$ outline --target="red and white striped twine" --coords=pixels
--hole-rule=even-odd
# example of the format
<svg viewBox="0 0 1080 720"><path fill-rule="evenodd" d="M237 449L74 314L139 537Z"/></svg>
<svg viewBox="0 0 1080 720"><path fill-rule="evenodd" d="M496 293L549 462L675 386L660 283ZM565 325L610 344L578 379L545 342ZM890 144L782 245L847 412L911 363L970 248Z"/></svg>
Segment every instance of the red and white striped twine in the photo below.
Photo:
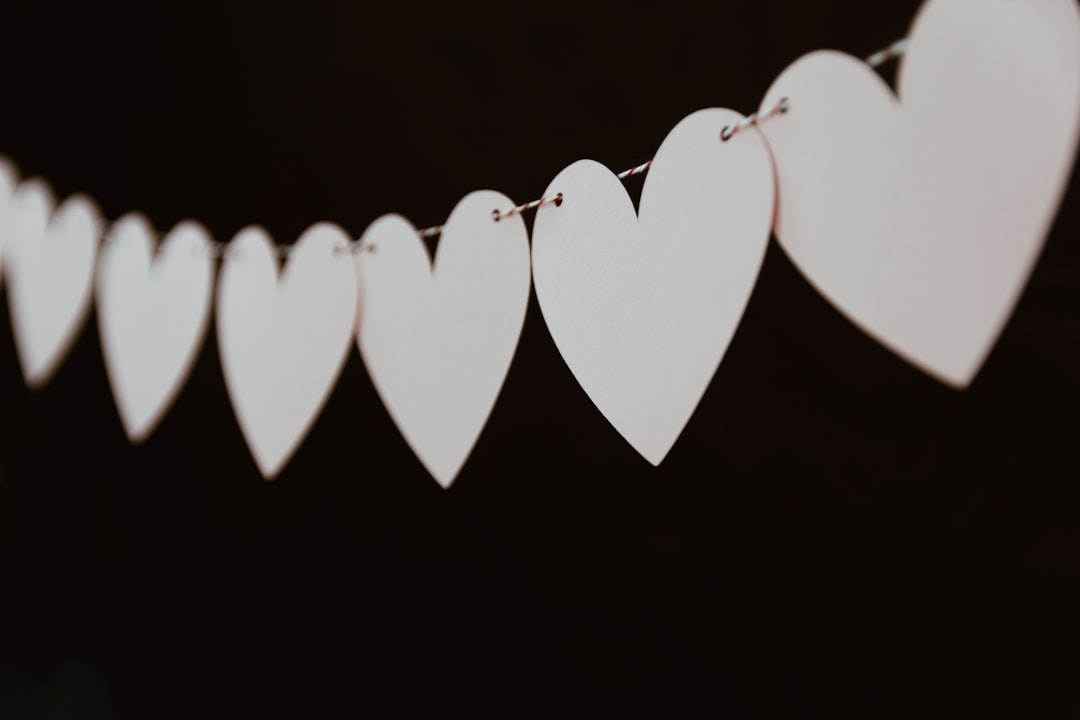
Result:
<svg viewBox="0 0 1080 720"><path fill-rule="evenodd" d="M618 179L623 180L633 176L647 172L651 166L652 162L651 160L649 161L630 169L624 171L615 175Z"/></svg>
<svg viewBox="0 0 1080 720"><path fill-rule="evenodd" d="M720 134L721 140L726 142L738 132L765 120L788 111L791 105L789 98L783 97L769 109L751 114L736 124L723 127ZM869 56L865 60L869 65L876 68L903 55L907 49L909 39L905 38L895 42L888 47ZM502 212L496 209L491 215L495 221L539 207L549 202L559 205L563 199L560 193L552 198L542 198L515 207L508 211ZM622 180L647 172L652 164L652 160L619 173L615 176ZM419 231L420 237L426 239L438 236L442 232L443 226L433 226Z"/></svg>
<svg viewBox="0 0 1080 720"><path fill-rule="evenodd" d="M492 210L492 218L496 222L504 218L523 213L529 210L535 209L545 204L551 203L560 206L564 197L561 192L549 198L545 197L514 207L507 211ZM619 173L615 176L621 180L647 172L653 162L651 160ZM428 239L440 235L444 226L433 226L417 231L422 239Z"/></svg>
<svg viewBox="0 0 1080 720"><path fill-rule="evenodd" d="M756 124L761 121L787 112L790 107L790 100L785 96L769 109L753 113L734 125L725 126L720 133L720 139L726 142L737 133ZM563 197L562 192L550 197L545 197L522 204L505 211L492 210L492 219L496 221L532 210L546 204L562 205ZM908 39L904 38L897 41L888 47L869 56L864 60L871 66L875 68L904 55L908 47ZM621 180L645 173L649 170L652 164L651 160L615 175ZM438 225L418 230L418 235L424 240L437 237L442 233L444 226ZM225 245L216 243L212 249L213 256L220 257L224 255ZM287 254L292 245L282 245L279 251L283 256ZM340 250L354 250L360 247L357 241Z"/></svg>
<svg viewBox="0 0 1080 720"><path fill-rule="evenodd" d="M901 57L907 50L909 41L906 37L895 42L888 47L866 58L866 62L873 67L876 68L894 59Z"/></svg>
<svg viewBox="0 0 1080 720"><path fill-rule="evenodd" d="M506 211L501 211L495 208L492 212L492 218L496 222L504 218L510 217L517 214L521 214L529 210L535 209L545 204L552 203L557 206L562 203L563 197L561 193L550 197L545 197L516 206ZM421 238L428 239L440 235L444 226L440 225L427 228L417 231Z"/></svg>
<svg viewBox="0 0 1080 720"><path fill-rule="evenodd" d="M727 125L722 128L719 136L722 141L726 142L738 132L756 124L760 121L767 119L779 114L786 113L790 107L790 101L787 97L783 97L768 110L753 113L745 117L737 123L733 125Z"/></svg>
<svg viewBox="0 0 1080 720"><path fill-rule="evenodd" d="M721 131L720 136L721 140L727 141L738 132L776 115L786 113L790 107L790 100L784 96L775 105L764 111L753 113L734 125L725 126ZM908 39L904 38L895 42L888 47L869 56L865 60L870 66L876 68L894 59L898 58L904 54L908 45Z"/></svg>

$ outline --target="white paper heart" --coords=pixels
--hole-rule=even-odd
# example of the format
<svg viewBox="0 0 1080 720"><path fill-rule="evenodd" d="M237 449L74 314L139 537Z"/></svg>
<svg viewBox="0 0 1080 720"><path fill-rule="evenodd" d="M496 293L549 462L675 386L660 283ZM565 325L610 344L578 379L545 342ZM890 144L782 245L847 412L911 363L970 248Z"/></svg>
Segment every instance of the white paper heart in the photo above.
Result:
<svg viewBox="0 0 1080 720"><path fill-rule="evenodd" d="M768 242L774 207L774 183L770 157L761 136L752 127L722 143L721 130L743 118L730 110L708 109L691 114L675 127L661 145L644 183L638 215L622 183L601 164L585 160L567 167L548 185L547 198L562 192L563 205L540 207L533 228L533 277L541 311L560 353L588 396L623 437L654 466L661 463L690 418L721 361L749 300Z"/></svg>
<svg viewBox="0 0 1080 720"><path fill-rule="evenodd" d="M471 452L493 408L517 346L527 308L530 284L528 235L520 214L493 221L492 211L509 209L514 204L501 193L479 190L460 200L442 229L434 264L412 224L396 214L379 218L362 234L361 251L356 254L362 299L357 332L360 351L375 388L399 430L422 463L441 486L448 489Z"/></svg>
<svg viewBox="0 0 1080 720"><path fill-rule="evenodd" d="M113 224L100 254L96 289L97 315L105 367L125 432L133 443L140 443L152 433L179 393L198 355L209 323L213 289L213 264L210 253L211 239L202 225L189 221L176 226L163 240L155 257L156 234L143 215L128 214Z"/></svg>
<svg viewBox="0 0 1080 720"><path fill-rule="evenodd" d="M776 161L779 197L776 233L787 254L816 288L863 330L925 371L954 386L965 387L976 375L1012 312L1036 260L1069 177L1080 127L1080 17L1075 0L930 0L918 16L899 75L899 97L863 62L835 52L815 52L795 62L774 82L762 105L769 108L782 97L790 98L790 112L761 125Z"/></svg>
<svg viewBox="0 0 1080 720"><path fill-rule="evenodd" d="M18 169L8 158L0 156L0 269L2 265L6 240L9 231L7 225L10 203L18 185Z"/></svg>
<svg viewBox="0 0 1080 720"><path fill-rule="evenodd" d="M71 196L53 211L55 201L49 188L43 181L34 179L20 184L9 205L8 230L4 266L10 311L18 358L27 385L36 390L47 384L74 343L90 309L95 261L103 225L98 210L90 199L81 195Z"/></svg>
<svg viewBox="0 0 1080 720"><path fill-rule="evenodd" d="M350 241L341 229L323 222L308 229L292 248L280 280L276 249L265 231L258 227L245 228L229 243L219 281L217 301L217 334L224 379L241 430L264 479L276 477L312 427L341 371L350 348L357 307L357 286L355 269L349 254L339 249Z"/></svg>

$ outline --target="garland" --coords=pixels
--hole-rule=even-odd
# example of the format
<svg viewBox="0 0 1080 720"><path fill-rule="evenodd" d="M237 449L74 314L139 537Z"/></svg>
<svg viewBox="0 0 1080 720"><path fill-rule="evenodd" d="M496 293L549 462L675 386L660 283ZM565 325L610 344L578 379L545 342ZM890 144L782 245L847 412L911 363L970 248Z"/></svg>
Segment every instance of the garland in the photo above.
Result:
<svg viewBox="0 0 1080 720"><path fill-rule="evenodd" d="M0 253L20 368L31 389L47 384L67 354L95 301L105 365L125 433L136 444L151 435L184 385L214 316L226 386L247 445L264 478L275 478L299 446L331 393L353 341L394 423L436 481L450 487L487 422L517 347L530 291L534 285L546 325L575 378L616 430L654 466L670 451L718 368L750 298L771 233L811 284L859 327L922 370L955 387L965 388L978 372L1014 308L1045 240L1072 169L1080 123L1080 13L1074 0L927 0L907 38L864 60L825 50L798 59L775 80L757 112L745 116L724 108L696 111L673 128L651 161L619 173L584 159L560 172L539 199L519 204L492 190L463 197L443 225L419 229L398 215L381 216L355 241L334 224L317 223L291 245L277 245L263 228L247 227L226 244L215 243L203 226L188 220L162 236L137 212L107 224L91 199L79 194L57 204L45 180L20 179L13 163L0 159ZM903 55L898 94L894 94L872 68ZM647 172L637 213L620 181ZM441 237L433 266L421 241ZM531 238L521 215L536 210Z"/></svg>

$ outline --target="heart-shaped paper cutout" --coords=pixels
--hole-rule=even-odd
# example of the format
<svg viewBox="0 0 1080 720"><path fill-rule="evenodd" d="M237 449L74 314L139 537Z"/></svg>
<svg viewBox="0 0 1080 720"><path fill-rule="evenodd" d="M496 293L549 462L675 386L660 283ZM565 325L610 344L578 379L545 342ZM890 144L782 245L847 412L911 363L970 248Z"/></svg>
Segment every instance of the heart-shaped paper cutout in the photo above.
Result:
<svg viewBox="0 0 1080 720"><path fill-rule="evenodd" d="M356 271L348 253L340 250L350 242L346 234L333 224L321 223L309 228L291 249L279 280L278 253L266 231L256 227L245 228L229 243L219 281L217 300L217 334L224 378L241 431L262 474L268 481L277 476L313 425L341 371L350 348L357 307Z"/></svg>
<svg viewBox="0 0 1080 720"><path fill-rule="evenodd" d="M1010 316L1039 253L1070 174L1080 125L1080 13L1074 0L930 0L918 16L899 75L899 97L863 62L835 52L815 52L798 60L777 79L764 100L763 108L789 97L790 112L761 125L775 157L778 180L777 235L783 247L808 280L839 309L866 332L925 371L954 386L964 387L974 378Z"/></svg>
<svg viewBox="0 0 1080 720"><path fill-rule="evenodd" d="M99 212L91 200L83 195L72 196L55 209L52 192L43 181L34 179L20 184L9 204L4 266L10 311L18 358L27 386L38 390L50 380L77 338L90 308L95 262L102 226Z"/></svg>
<svg viewBox="0 0 1080 720"><path fill-rule="evenodd" d="M18 171L15 165L5 157L0 157L0 268L2 268L4 249L9 231L7 225L10 203L18 185Z"/></svg>
<svg viewBox="0 0 1080 720"><path fill-rule="evenodd" d="M105 366L124 430L132 442L139 443L149 436L176 398L198 355L209 323L213 290L213 264L210 253L211 239L202 225L189 221L176 226L163 240L155 257L156 234L142 215L128 214L113 224L100 254L97 287L97 315Z"/></svg>
<svg viewBox="0 0 1080 720"><path fill-rule="evenodd" d="M493 221L492 211L509 209L514 204L499 192L483 191L470 193L458 203L443 228L433 264L414 226L402 217L391 214L378 219L363 233L357 264L362 298L357 332L360 351L375 388L399 430L422 463L441 486L448 489L471 452L493 408L517 346L527 308L530 284L528 235L520 214Z"/></svg>
<svg viewBox="0 0 1080 720"><path fill-rule="evenodd" d="M559 351L585 392L621 435L651 463L658 466L678 438L715 373L739 323L755 283L769 238L774 206L774 183L770 157L761 136L752 127L721 142L721 130L744 119L730 110L710 109L690 114L671 131L657 153L645 181L637 215L625 189L615 175L595 161L580 161L563 170L550 184L545 196L564 195L562 205L539 208L533 227L533 277L541 311Z"/></svg>

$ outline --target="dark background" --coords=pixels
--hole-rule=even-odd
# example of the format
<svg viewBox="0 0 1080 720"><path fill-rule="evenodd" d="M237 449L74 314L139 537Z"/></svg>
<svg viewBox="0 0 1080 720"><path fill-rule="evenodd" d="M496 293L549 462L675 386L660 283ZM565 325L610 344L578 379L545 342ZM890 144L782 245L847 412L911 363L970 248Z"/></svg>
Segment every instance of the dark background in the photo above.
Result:
<svg viewBox="0 0 1080 720"><path fill-rule="evenodd" d="M715 380L664 465L654 470L624 442L580 391L548 335L533 297L515 361L484 434L450 492L430 480L385 413L355 351L311 435L277 482L261 480L241 438L223 384L213 332L176 406L144 447L126 442L108 389L93 316L52 384L35 394L21 384L6 308L0 316L0 718L382 717L802 717L810 713L859 718L1076 717L1080 714L1080 493L1080 269L1078 191L1074 180L1029 287L982 373L966 393L950 390L902 362L848 323L807 284L773 244L746 315ZM62 194L87 191L111 218L139 208L164 230L186 217L199 218L221 241L254 222L288 243L314 221L335 220L356 237L378 214L400 211L420 226L435 224L470 190L491 187L524 203L571 161L591 156L618 171L646 160L681 117L708 105L752 111L773 78L798 55L826 46L865 56L906 34L919 2L769 0L631 9L626 3L415 7L404 3L35 2L0 4L0 150Z"/></svg>

